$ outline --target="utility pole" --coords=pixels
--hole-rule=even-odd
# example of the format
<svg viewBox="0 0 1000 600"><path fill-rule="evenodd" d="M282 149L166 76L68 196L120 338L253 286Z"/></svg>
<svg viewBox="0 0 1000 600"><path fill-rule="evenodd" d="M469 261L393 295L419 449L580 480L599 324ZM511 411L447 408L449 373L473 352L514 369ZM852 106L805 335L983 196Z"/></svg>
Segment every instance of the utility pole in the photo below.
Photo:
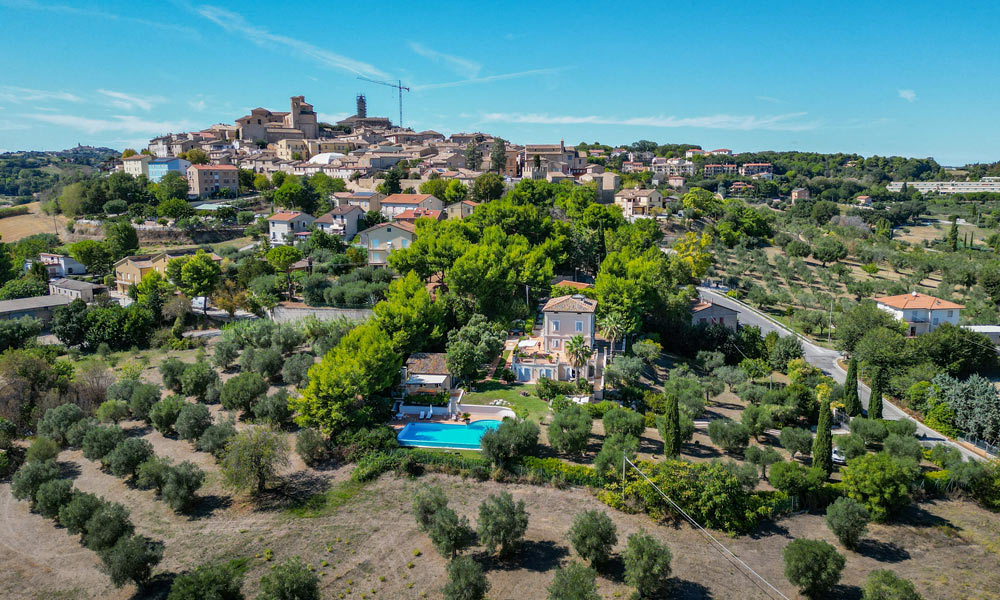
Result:
<svg viewBox="0 0 1000 600"><path fill-rule="evenodd" d="M400 79L395 83L376 80L361 76L357 76L358 79L394 88L398 90L399 114L399 126L403 127L402 106L402 91L410 91L410 87L402 86Z"/></svg>

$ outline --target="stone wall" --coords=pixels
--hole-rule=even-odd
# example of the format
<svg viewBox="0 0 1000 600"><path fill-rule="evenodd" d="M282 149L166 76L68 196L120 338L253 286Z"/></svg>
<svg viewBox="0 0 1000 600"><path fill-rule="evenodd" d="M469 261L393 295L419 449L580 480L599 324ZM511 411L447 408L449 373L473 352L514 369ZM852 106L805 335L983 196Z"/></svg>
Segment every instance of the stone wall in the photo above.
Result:
<svg viewBox="0 0 1000 600"><path fill-rule="evenodd" d="M314 316L321 320L336 320L342 318L355 321L364 321L371 317L373 313L372 309L362 308L357 309L322 307L293 307L278 305L271 311L271 317L275 322L282 323L299 321L309 316Z"/></svg>

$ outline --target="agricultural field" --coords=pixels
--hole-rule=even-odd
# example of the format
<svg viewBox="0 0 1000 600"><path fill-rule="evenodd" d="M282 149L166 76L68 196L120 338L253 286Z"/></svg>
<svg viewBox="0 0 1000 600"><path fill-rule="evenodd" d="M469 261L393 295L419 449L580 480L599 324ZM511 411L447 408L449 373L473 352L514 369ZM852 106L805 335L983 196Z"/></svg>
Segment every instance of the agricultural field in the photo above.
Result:
<svg viewBox="0 0 1000 600"><path fill-rule="evenodd" d="M44 233L50 233L61 234L65 232L65 225L70 221L62 215L51 216L41 213L39 202L34 202L24 205L29 208L29 214L21 215L0 219L0 239L7 244L35 234Z"/></svg>

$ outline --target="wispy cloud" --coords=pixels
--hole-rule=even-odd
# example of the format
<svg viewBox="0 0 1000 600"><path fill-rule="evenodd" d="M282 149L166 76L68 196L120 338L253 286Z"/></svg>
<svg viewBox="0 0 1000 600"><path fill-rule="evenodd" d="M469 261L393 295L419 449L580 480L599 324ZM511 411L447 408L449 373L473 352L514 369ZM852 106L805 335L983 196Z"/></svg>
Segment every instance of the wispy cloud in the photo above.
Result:
<svg viewBox="0 0 1000 600"><path fill-rule="evenodd" d="M759 95L754 97L756 99L765 102L776 104L782 104L783 102L782 100L774 97L768 96Z"/></svg>
<svg viewBox="0 0 1000 600"><path fill-rule="evenodd" d="M138 96L112 90L98 89L97 92L111 99L111 105L124 110L132 110L135 108L139 108L145 111L151 110L154 105L165 101L164 97L154 96Z"/></svg>
<svg viewBox="0 0 1000 600"><path fill-rule="evenodd" d="M553 125L577 125L581 124L679 128L683 127L748 131L753 130L802 131L814 129L820 126L819 121L802 121L807 112L798 112L778 115L761 116L747 115L731 115L723 114L693 117L657 116L622 118L595 116L565 116L534 113L486 113L480 118L485 122L500 122L520 124Z"/></svg>
<svg viewBox="0 0 1000 600"><path fill-rule="evenodd" d="M335 123L346 118L352 114L344 112L342 113L323 113L321 112L316 114L319 121L329 123Z"/></svg>
<svg viewBox="0 0 1000 600"><path fill-rule="evenodd" d="M443 64L448 68L459 75L468 78L476 78L482 68L481 64L472 60L440 52L416 42L410 42L409 46L415 53L436 63Z"/></svg>
<svg viewBox="0 0 1000 600"><path fill-rule="evenodd" d="M161 133L181 131L193 128L196 124L187 120L169 121L160 121L144 119L131 115L115 115L108 119L90 118L67 114L47 114L30 113L20 115L21 117L41 122L80 130L90 134L96 134L110 132L118 132L126 134L153 133Z"/></svg>
<svg viewBox="0 0 1000 600"><path fill-rule="evenodd" d="M345 71L358 75L383 78L388 77L385 73L369 63L353 59L319 47L309 42L270 32L265 28L248 23L242 16L220 7L207 5L194 8L196 13L214 23L230 33L237 34L262 47L276 47L285 49L295 55L302 55L329 68Z"/></svg>
<svg viewBox="0 0 1000 600"><path fill-rule="evenodd" d="M917 96L914 90L910 89L899 89L898 92L898 96L903 99L911 103L915 102Z"/></svg>
<svg viewBox="0 0 1000 600"><path fill-rule="evenodd" d="M81 102L83 98L67 92L42 90L13 86L4 85L0 87L0 99L8 102L15 103L42 101L54 101Z"/></svg>
<svg viewBox="0 0 1000 600"><path fill-rule="evenodd" d="M492 82L533 76L553 74L565 69L561 68L546 68L542 69L536 69L518 72L471 78L458 81L411 86L411 90L418 91L457 87L461 86L488 83Z"/></svg>
<svg viewBox="0 0 1000 600"><path fill-rule="evenodd" d="M122 15L88 8L84 8L62 4L45 4L30 0L0 0L0 6L16 9L38 11L104 19L136 24L158 29L197 36L197 31L189 27L169 23Z"/></svg>

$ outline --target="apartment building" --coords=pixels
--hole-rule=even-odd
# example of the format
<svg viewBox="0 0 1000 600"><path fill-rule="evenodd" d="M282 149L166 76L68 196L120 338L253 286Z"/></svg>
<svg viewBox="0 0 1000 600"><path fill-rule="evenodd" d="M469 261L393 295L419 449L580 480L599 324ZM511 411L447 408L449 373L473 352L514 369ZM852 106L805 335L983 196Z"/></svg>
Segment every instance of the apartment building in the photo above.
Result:
<svg viewBox="0 0 1000 600"><path fill-rule="evenodd" d="M186 171L189 184L189 194L196 195L200 197L207 197L224 190L230 190L235 196L239 191L239 169L233 165L193 165Z"/></svg>
<svg viewBox="0 0 1000 600"><path fill-rule="evenodd" d="M307 237L310 232L310 227L316 219L309 214L297 211L282 211L272 215L267 219L269 227L269 240L271 245L280 245L291 244L296 237Z"/></svg>
<svg viewBox="0 0 1000 600"><path fill-rule="evenodd" d="M155 158L147 163L147 172L149 180L154 183L158 182L170 171L176 172L183 177L187 177L187 172L191 164L189 161L175 157L167 157L165 158Z"/></svg>
<svg viewBox="0 0 1000 600"><path fill-rule="evenodd" d="M730 175L734 175L738 173L738 166L735 164L708 164L703 166L703 172L705 176Z"/></svg>
<svg viewBox="0 0 1000 600"><path fill-rule="evenodd" d="M153 157L147 154L138 154L122 159L122 170L126 173L135 177L144 176L148 177L148 166Z"/></svg>

